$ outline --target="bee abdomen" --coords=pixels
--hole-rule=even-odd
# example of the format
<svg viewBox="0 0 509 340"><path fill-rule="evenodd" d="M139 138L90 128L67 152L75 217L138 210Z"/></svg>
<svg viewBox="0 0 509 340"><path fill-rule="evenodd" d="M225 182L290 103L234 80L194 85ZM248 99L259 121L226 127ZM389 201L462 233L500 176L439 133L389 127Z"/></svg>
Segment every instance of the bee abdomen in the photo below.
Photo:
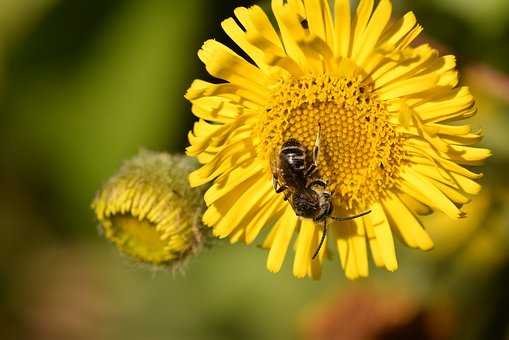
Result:
<svg viewBox="0 0 509 340"><path fill-rule="evenodd" d="M304 170L305 166L306 154L306 150L298 141L294 140L290 140L282 146L281 152L281 156L287 164L291 167L296 170Z"/></svg>

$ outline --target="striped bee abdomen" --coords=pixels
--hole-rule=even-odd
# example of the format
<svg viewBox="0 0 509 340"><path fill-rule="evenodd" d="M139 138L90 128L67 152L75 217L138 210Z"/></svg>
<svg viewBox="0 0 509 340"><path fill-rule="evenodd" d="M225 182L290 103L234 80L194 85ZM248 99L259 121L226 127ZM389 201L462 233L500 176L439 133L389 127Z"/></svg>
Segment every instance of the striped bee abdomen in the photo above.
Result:
<svg viewBox="0 0 509 340"><path fill-rule="evenodd" d="M286 167L291 168L292 171L300 172L305 170L306 164L306 150L301 143L294 139L290 139L290 140L284 143L281 149L280 160L282 164Z"/></svg>

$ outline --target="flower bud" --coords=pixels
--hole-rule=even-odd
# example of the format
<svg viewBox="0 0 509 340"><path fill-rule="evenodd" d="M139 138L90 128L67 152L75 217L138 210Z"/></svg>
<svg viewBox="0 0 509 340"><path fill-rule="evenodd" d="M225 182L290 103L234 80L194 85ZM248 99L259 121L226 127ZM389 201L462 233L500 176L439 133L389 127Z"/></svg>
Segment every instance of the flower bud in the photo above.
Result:
<svg viewBox="0 0 509 340"><path fill-rule="evenodd" d="M204 242L204 230L201 223L203 192L189 187L187 180L188 174L196 168L195 162L190 157L147 151L141 151L136 157L124 163L116 175L109 179L96 195L91 207L94 211L106 238L113 242L122 252L144 263L165 267L176 268L191 255L197 254Z"/></svg>

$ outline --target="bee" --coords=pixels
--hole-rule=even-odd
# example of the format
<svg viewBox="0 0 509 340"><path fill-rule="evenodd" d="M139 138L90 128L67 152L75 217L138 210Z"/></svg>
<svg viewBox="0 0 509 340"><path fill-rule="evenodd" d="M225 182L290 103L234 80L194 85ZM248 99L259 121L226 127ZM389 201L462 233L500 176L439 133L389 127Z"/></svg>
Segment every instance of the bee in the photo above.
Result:
<svg viewBox="0 0 509 340"><path fill-rule="evenodd" d="M319 244L312 258L315 259L319 252L325 240L327 233L327 218L339 221L351 220L368 214L372 211L367 211L357 215L345 217L336 217L331 215L334 209L332 201L332 195L327 189L327 182L319 176L318 166L317 162L320 150L320 131L319 131L312 151L310 152L297 140L292 138L284 143L279 150L279 152L273 154L271 162L274 189L277 194L284 193L284 200L289 202L295 213L298 217L311 219L315 222L319 223L323 222L323 233Z"/></svg>

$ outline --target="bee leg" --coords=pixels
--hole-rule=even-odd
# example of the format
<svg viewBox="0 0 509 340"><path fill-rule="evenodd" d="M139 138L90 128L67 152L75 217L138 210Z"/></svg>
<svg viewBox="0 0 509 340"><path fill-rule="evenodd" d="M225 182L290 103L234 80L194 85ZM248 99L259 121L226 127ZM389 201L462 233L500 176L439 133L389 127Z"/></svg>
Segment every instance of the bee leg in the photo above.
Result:
<svg viewBox="0 0 509 340"><path fill-rule="evenodd" d="M318 131L316 139L315 144L312 151L312 162L307 169L305 173L305 177L307 177L313 174L317 170L318 166L318 161L320 145L320 124L319 127L319 131Z"/></svg>
<svg viewBox="0 0 509 340"><path fill-rule="evenodd" d="M283 192L289 188L286 186L283 186L279 187L277 190L276 188L276 193L278 194Z"/></svg>
<svg viewBox="0 0 509 340"><path fill-rule="evenodd" d="M312 153L313 159L313 163L316 165L318 161L319 154L320 148L320 132L321 128L319 124L318 126L318 131L317 135L313 149Z"/></svg>
<svg viewBox="0 0 509 340"><path fill-rule="evenodd" d="M274 189L277 192L279 184L275 176L274 175L272 180Z"/></svg>
<svg viewBox="0 0 509 340"><path fill-rule="evenodd" d="M311 181L307 184L306 188L309 188L315 185L318 185L324 188L325 189L327 188L327 184L324 180L320 179L316 179L312 181Z"/></svg>
<svg viewBox="0 0 509 340"><path fill-rule="evenodd" d="M285 185L281 186L281 185L274 176L273 178L273 185L274 189L277 194L281 193L288 189L289 188Z"/></svg>
<svg viewBox="0 0 509 340"><path fill-rule="evenodd" d="M305 176L306 178L314 173L317 169L317 164L313 163L308 167L308 168L305 173Z"/></svg>
<svg viewBox="0 0 509 340"><path fill-rule="evenodd" d="M345 217L335 217L331 216L329 217L337 221L345 221L350 220L364 216L372 212L369 210L357 215Z"/></svg>
<svg viewBox="0 0 509 340"><path fill-rule="evenodd" d="M327 235L327 231L326 218L324 221L323 227L323 231L321 239L317 249L316 250L312 258L314 260L317 256L324 243L325 239Z"/></svg>

